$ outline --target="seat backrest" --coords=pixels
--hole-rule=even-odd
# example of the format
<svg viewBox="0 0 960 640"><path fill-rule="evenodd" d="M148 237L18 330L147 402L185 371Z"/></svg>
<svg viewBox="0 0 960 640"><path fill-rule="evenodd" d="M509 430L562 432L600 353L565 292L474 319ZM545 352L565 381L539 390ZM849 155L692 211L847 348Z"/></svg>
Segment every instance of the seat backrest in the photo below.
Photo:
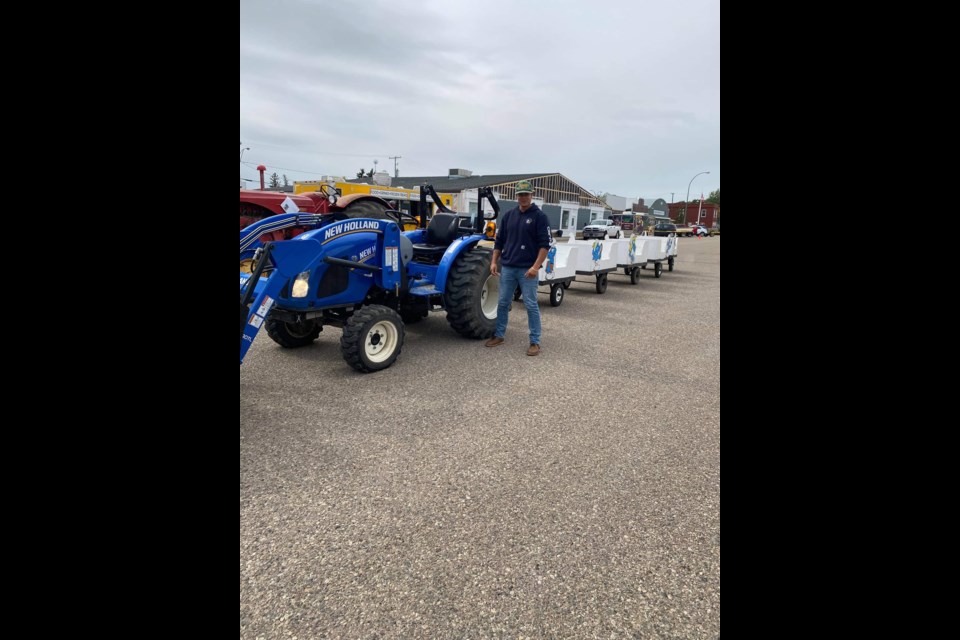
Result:
<svg viewBox="0 0 960 640"><path fill-rule="evenodd" d="M426 231L426 243L432 245L445 246L449 245L459 237L459 218L457 215L445 213L436 213L429 222Z"/></svg>

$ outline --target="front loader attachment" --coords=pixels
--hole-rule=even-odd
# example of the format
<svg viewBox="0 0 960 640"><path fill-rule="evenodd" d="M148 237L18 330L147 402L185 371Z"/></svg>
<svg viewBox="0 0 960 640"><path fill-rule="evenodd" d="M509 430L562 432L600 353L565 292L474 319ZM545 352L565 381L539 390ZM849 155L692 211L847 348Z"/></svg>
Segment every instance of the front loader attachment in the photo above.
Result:
<svg viewBox="0 0 960 640"><path fill-rule="evenodd" d="M389 220L349 219L300 236L292 240L267 243L256 261L253 274L240 273L240 364L271 311L277 308L287 311L312 310L336 306L351 310L363 304L370 288L397 292L403 286L404 268L400 255L400 227ZM357 282L322 298L321 278L331 268L338 269L350 279L345 284ZM369 240L369 249L353 254L354 249L363 248ZM293 284L298 278L306 285L298 289ZM350 276L351 273L367 274L366 277ZM268 269L268 277L262 277Z"/></svg>
<svg viewBox="0 0 960 640"><path fill-rule="evenodd" d="M256 269L252 275L240 273L241 292L240 307L242 322L240 336L240 365L256 337L284 285L309 267L321 252L321 244L315 240L302 240L298 241L272 242L267 244ZM259 281L265 267L272 262L276 267L263 284Z"/></svg>

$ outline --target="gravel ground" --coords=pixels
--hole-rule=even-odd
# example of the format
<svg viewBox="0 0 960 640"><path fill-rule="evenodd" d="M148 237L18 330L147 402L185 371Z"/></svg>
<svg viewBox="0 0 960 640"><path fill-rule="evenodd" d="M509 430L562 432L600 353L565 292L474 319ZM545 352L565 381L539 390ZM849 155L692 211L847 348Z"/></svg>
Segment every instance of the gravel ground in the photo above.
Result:
<svg viewBox="0 0 960 640"><path fill-rule="evenodd" d="M409 327L402 355L391 369L372 375L357 374L340 358L338 329L328 327L312 347L283 351L262 332L240 370L240 638L718 638L720 631L720 238L681 239L677 270L656 280L648 269L635 287L623 276L613 276L606 295L597 295L588 279L573 284L561 308L551 308L542 294L543 353L527 358L526 313L515 303L505 345L490 349L454 334L441 313Z"/></svg>

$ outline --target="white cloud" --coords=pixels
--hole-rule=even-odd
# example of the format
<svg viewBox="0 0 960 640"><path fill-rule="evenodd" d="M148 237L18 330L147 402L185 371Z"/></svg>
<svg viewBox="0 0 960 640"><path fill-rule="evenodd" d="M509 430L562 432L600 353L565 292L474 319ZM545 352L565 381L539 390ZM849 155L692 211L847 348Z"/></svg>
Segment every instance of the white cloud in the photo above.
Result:
<svg viewBox="0 0 960 640"><path fill-rule="evenodd" d="M632 197L682 199L690 179L702 170L692 189L708 192L720 186L720 0L635 1L487 0L482 3L453 0L336 2L324 0L240 0L240 140L250 148L243 160L276 168L293 179L314 179L320 174L352 174L378 159L380 168L393 168L387 156L400 154L401 175L444 175L450 167L467 168L479 173L559 171L587 188ZM256 174L249 166L240 172L251 179Z"/></svg>

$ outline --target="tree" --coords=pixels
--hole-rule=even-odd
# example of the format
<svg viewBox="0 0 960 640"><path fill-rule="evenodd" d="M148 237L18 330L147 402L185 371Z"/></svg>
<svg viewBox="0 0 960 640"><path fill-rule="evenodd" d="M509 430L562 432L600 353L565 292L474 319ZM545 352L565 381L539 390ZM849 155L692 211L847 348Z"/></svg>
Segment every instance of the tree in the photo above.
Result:
<svg viewBox="0 0 960 640"><path fill-rule="evenodd" d="M367 173L362 167L358 172L356 176L359 180L365 177L373 177L373 175L374 169L370 169Z"/></svg>
<svg viewBox="0 0 960 640"><path fill-rule="evenodd" d="M269 186L270 189L276 189L280 188L280 178L276 172L270 175Z"/></svg>
<svg viewBox="0 0 960 640"><path fill-rule="evenodd" d="M288 178L284 173L282 176L283 186L285 187L289 186L289 182Z"/></svg>
<svg viewBox="0 0 960 640"><path fill-rule="evenodd" d="M704 202L715 204L719 206L720 204L720 188L710 193L710 196Z"/></svg>

